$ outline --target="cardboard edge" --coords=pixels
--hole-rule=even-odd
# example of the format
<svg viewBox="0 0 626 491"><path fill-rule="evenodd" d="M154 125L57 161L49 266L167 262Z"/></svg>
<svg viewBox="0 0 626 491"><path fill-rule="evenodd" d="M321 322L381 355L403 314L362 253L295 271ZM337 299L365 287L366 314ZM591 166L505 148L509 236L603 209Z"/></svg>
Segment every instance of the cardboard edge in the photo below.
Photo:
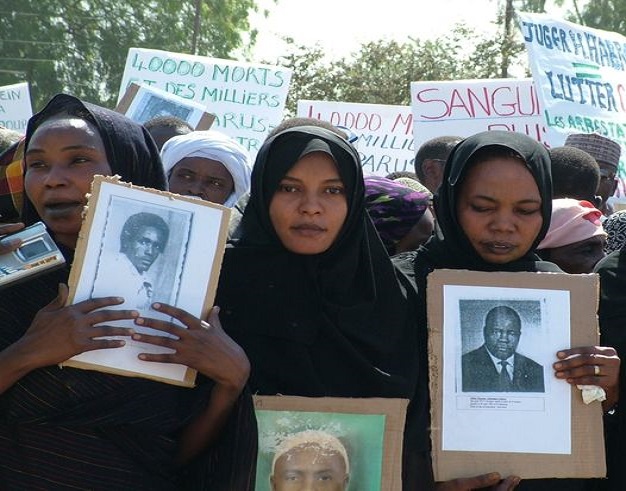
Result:
<svg viewBox="0 0 626 491"><path fill-rule="evenodd" d="M71 305L75 299L76 291L89 243L89 237L95 214L96 206L99 199L103 184L111 184L139 190L166 197L173 200L183 201L220 210L222 214L219 233L220 237L216 248L217 252L212 265L212 271L216 271L207 287L207 292L203 303L201 318L205 319L213 304L219 279L219 274L224 253L231 210L221 205L188 197L165 191L135 185L122 181L119 175L109 176L95 175L91 185L91 190L83 213L83 217L76 247L74 261L71 266L68 282L69 294L65 305ZM132 371L122 370L111 367L68 359L60 363L59 367L69 367L92 370L127 376L131 376L149 379L185 387L194 387L197 374L195 369L187 367L182 381Z"/></svg>
<svg viewBox="0 0 626 491"><path fill-rule="evenodd" d="M605 477L606 471L602 408L600 403L584 404L579 389L571 387L572 407L572 455L460 451L441 451L443 387L438 381L437 370L439 359L443 349L443 337L431 335L441 330L429 322L429 366L431 398L431 413L432 463L436 481L443 481L497 471L504 475L520 475L515 471L517 463L521 462L531 468L533 473L519 476L526 479L543 478L584 478ZM596 345L599 340L597 309L599 286L599 278L596 274L578 275L569 275L565 273L501 272L481 272L461 270L435 270L429 277L427 289L427 306L430 318L431 309L435 309L441 319L443 315L443 285L449 284L474 286L501 286L504 276L515 275L520 279L538 281L532 288L543 289L566 290L570 292L571 347ZM596 330L576 328L584 325L596 325ZM592 438L597 443L593 446L587 444ZM595 295L587 295L588 291L594 291Z"/></svg>
<svg viewBox="0 0 626 491"><path fill-rule="evenodd" d="M199 121L194 130L197 131L202 131L209 130L216 118L214 114L204 111Z"/></svg>
<svg viewBox="0 0 626 491"><path fill-rule="evenodd" d="M136 82L131 82L127 88L124 94L120 100L115 108L115 111L122 114L126 114L130 106L137 95L140 87Z"/></svg>

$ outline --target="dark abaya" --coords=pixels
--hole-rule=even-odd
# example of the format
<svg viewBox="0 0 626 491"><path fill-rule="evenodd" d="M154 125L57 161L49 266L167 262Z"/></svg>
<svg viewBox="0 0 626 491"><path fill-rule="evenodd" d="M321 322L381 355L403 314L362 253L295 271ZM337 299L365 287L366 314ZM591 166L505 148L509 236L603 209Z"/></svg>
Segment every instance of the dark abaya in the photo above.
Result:
<svg viewBox="0 0 626 491"><path fill-rule="evenodd" d="M561 271L556 265L541 260L533 251L546 234L550 223L552 200L552 192L549 156L544 147L525 135L512 132L489 131L477 134L464 140L457 145L449 157L444 170L443 182L434 200L438 228L436 234L416 252L398 256L394 261L408 275L413 276L419 295L416 307L417 322L420 327L420 346L426 346L428 335L427 331L426 292L427 277L434 269L460 269L482 271L534 271L557 272ZM488 151L490 147L498 147L508 154L515 155L522 159L537 184L542 201L541 208L543 224L529 251L520 259L504 264L497 264L484 261L472 246L459 223L456 210L461 186L474 157L479 152ZM410 478L415 482L414 489L425 490L434 488L430 456L428 372L427 354L423 352L420 357L421 363L416 393L409 409L408 435L410 448L415 449L413 472ZM523 480L517 490L566 490L593 489L593 481L568 479L564 480ZM502 186L511 186L510 182Z"/></svg>
<svg viewBox="0 0 626 491"><path fill-rule="evenodd" d="M246 351L252 366L250 385L253 392L266 395L278 394L317 397L391 397L408 398L413 391L416 360L416 331L407 310L405 285L400 284L398 276L365 210L362 171L357 151L342 138L325 129L305 126L286 130L267 141L260 150L252 174L251 196L239 226L238 239L227 249L223 264L216 304L221 306L221 318L225 329ZM269 214L270 201L283 176L303 155L320 150L333 158L345 187L348 210L344 224L336 240L326 252L314 255L302 255L289 252L281 243L272 225Z"/></svg>
<svg viewBox="0 0 626 491"><path fill-rule="evenodd" d="M39 489L124 489L143 490L182 489L227 491L253 489L256 454L256 425L250 396L246 393L241 396L217 442L183 468L174 467L180 431L208 404L212 382L199 376L197 388L188 389L142 379L125 377L91 371L51 366L31 371L0 396L0 488L10 490ZM166 183L156 146L143 127L114 112L88 104L68 95L58 95L28 123L27 145L36 128L47 119L59 113L68 113L94 123L102 139L112 171L126 181L163 190ZM0 330L0 350L8 348L25 333L37 312L57 296L58 283L67 282L69 266L3 290L0 299L0 310L3 321ZM28 225L39 219L32 204L26 199L24 220ZM70 265L74 251L62 249Z"/></svg>

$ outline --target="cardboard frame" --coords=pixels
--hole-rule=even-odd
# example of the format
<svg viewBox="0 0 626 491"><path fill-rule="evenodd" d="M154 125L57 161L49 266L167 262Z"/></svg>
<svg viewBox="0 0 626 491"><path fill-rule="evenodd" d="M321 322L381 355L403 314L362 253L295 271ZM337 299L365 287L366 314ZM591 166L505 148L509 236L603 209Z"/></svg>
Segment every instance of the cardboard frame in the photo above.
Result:
<svg viewBox="0 0 626 491"><path fill-rule="evenodd" d="M356 458L351 463L351 473L349 489L398 491L402 491L402 454L403 436L408 400L402 399L372 398L363 399L353 398L334 398L328 397L312 398L292 396L253 396L259 424L259 436L260 440L257 470L257 491L269 489L269 478L267 460L274 456L270 454L281 441L281 437L307 429L320 429L320 425L339 438L346 446L349 459ZM365 447L375 447L374 443L363 445L363 440L367 440L366 430L346 429L353 422L355 428L371 428L377 425L369 421L358 422L358 418L377 418L384 426L380 451L380 482L371 482L379 478L376 472L364 477L365 470L370 473L376 465L368 464L365 457L361 457L359 468L358 452L351 453L352 449L361 450L362 455L365 451ZM361 440L353 436L350 448L351 435L360 435ZM280 429L271 426L280 424ZM287 427L288 433L283 433Z"/></svg>
<svg viewBox="0 0 626 491"><path fill-rule="evenodd" d="M474 476L491 472L499 472L502 476L517 475L523 479L546 478L581 478L604 477L606 473L602 411L601 402L584 405L580 391L575 386L569 389L571 400L571 454L562 454L484 451L459 451L443 450L442 437L446 423L444 416L444 386L446 365L454 362L444 358L444 287L448 285L565 291L569 293L569 318L571 347L597 345L599 340L597 313L599 282L597 275L571 275L563 273L529 273L483 272L452 270L436 270L428 276L427 296L429 328L429 363L431 406L431 429L433 468L436 480L441 481ZM549 365L544 372L558 383L566 383L553 377L553 371ZM528 431L542 431L529 427Z"/></svg>
<svg viewBox="0 0 626 491"><path fill-rule="evenodd" d="M213 304L227 237L230 209L213 203L121 182L119 176L108 177L95 176L83 221L69 278L68 306L90 298L109 296L123 296L127 301L115 308L138 310L142 316L178 322L150 308L151 303L157 301L173 305L205 320ZM65 361L60 365L151 379L180 386L194 387L196 371L183 365L141 361L136 357L140 352L167 353L168 349L123 338L127 344L121 348L85 352ZM146 219L160 222L167 230L168 239L157 238L155 242L163 241L159 253L145 263L123 244L134 244L138 237L130 239L125 227L137 218ZM136 325L131 321L118 321L110 324L159 335L165 333ZM134 230L149 227L155 230L152 224L143 222ZM138 284L141 292L134 289Z"/></svg>
<svg viewBox="0 0 626 491"><path fill-rule="evenodd" d="M136 117L136 113L142 110L145 105L144 101L153 98L163 101L169 105L180 109L187 113L185 116L173 114L172 115L179 117L194 127L194 131L206 130L210 129L215 119L215 115L210 113L199 103L185 99L181 97L156 88L145 85L140 85L134 82L129 85L114 111L121 113L142 124L152 118L145 119Z"/></svg>

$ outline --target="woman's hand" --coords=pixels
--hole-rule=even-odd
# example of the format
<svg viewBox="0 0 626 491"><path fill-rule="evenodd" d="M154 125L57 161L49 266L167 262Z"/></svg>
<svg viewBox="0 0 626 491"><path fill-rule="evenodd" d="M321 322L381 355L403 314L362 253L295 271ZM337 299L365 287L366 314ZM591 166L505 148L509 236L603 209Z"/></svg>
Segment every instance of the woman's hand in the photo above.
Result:
<svg viewBox="0 0 626 491"><path fill-rule="evenodd" d="M621 361L613 347L589 346L558 351L557 356L559 360L553 365L556 377L564 380L573 385L593 385L602 387L607 395L607 400L603 402L603 407L608 410L615 405L619 398L619 377Z"/></svg>
<svg viewBox="0 0 626 491"><path fill-rule="evenodd" d="M222 329L218 314L220 309L216 306L211 310L208 322L203 321L183 310L163 303L154 303L153 308L162 313L177 319L187 327L185 328L166 321L142 317L135 320L137 325L149 327L172 335L176 338L136 333L131 337L135 340L172 349L174 353L160 354L143 353L139 355L140 359L147 361L182 364L193 368L214 381L223 388L232 390L238 395L244 387L250 373L250 364L244 352Z"/></svg>
<svg viewBox="0 0 626 491"><path fill-rule="evenodd" d="M435 487L437 491L470 491L476 489L490 489L496 491L510 491L516 488L520 481L520 478L516 476L510 476L505 479L501 478L500 474L496 473L491 473L468 478L461 478L443 482L438 482Z"/></svg>
<svg viewBox="0 0 626 491"><path fill-rule="evenodd" d="M156 303L151 306L159 312L174 317L184 324L185 328L166 321L142 317L135 320L137 325L149 327L172 335L176 338L136 333L131 337L135 340L172 349L174 353L164 354L153 354L143 353L139 355L140 359L147 361L182 364L195 369L217 383L212 389L210 398L205 409L192 420L182 433L179 442L179 450L176 460L178 464L185 464L214 441L219 435L246 383L250 372L250 364L244 352L223 330L218 316L219 308L214 306L210 313L208 322L202 321L181 309L161 303Z"/></svg>
<svg viewBox="0 0 626 491"><path fill-rule="evenodd" d="M20 239L10 238L0 239L0 255L9 253L15 250L20 246L22 242ZM0 236L16 232L24 228L24 223L13 223L9 224L0 224Z"/></svg>
<svg viewBox="0 0 626 491"><path fill-rule="evenodd" d="M123 303L123 299L116 297L109 297L86 300L71 306L64 306L68 295L68 287L60 283L57 297L37 313L31 325L23 336L10 348L25 357L31 370L37 368L56 364L64 361L73 356L87 351L121 347L126 343L122 340L98 339L110 336L129 336L133 331L125 328L108 326L94 326L102 323L135 318L140 314L136 311L124 310L97 310Z"/></svg>

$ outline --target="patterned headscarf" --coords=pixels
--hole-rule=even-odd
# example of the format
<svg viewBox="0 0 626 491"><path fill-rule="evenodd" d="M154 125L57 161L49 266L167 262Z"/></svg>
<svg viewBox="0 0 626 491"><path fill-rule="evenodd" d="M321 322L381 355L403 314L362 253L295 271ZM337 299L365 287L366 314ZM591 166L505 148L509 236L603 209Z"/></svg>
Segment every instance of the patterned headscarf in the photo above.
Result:
<svg viewBox="0 0 626 491"><path fill-rule="evenodd" d="M383 177L373 176L364 177L366 198L365 203L367 210L384 245L390 255L395 253L395 247L398 241L402 239L421 218L428 207L429 197L427 193L416 191L395 181Z"/></svg>
<svg viewBox="0 0 626 491"><path fill-rule="evenodd" d="M621 250L626 242L626 210L615 212L606 218L606 219L603 223L603 227L608 235L604 250L606 254L610 253L617 250Z"/></svg>

